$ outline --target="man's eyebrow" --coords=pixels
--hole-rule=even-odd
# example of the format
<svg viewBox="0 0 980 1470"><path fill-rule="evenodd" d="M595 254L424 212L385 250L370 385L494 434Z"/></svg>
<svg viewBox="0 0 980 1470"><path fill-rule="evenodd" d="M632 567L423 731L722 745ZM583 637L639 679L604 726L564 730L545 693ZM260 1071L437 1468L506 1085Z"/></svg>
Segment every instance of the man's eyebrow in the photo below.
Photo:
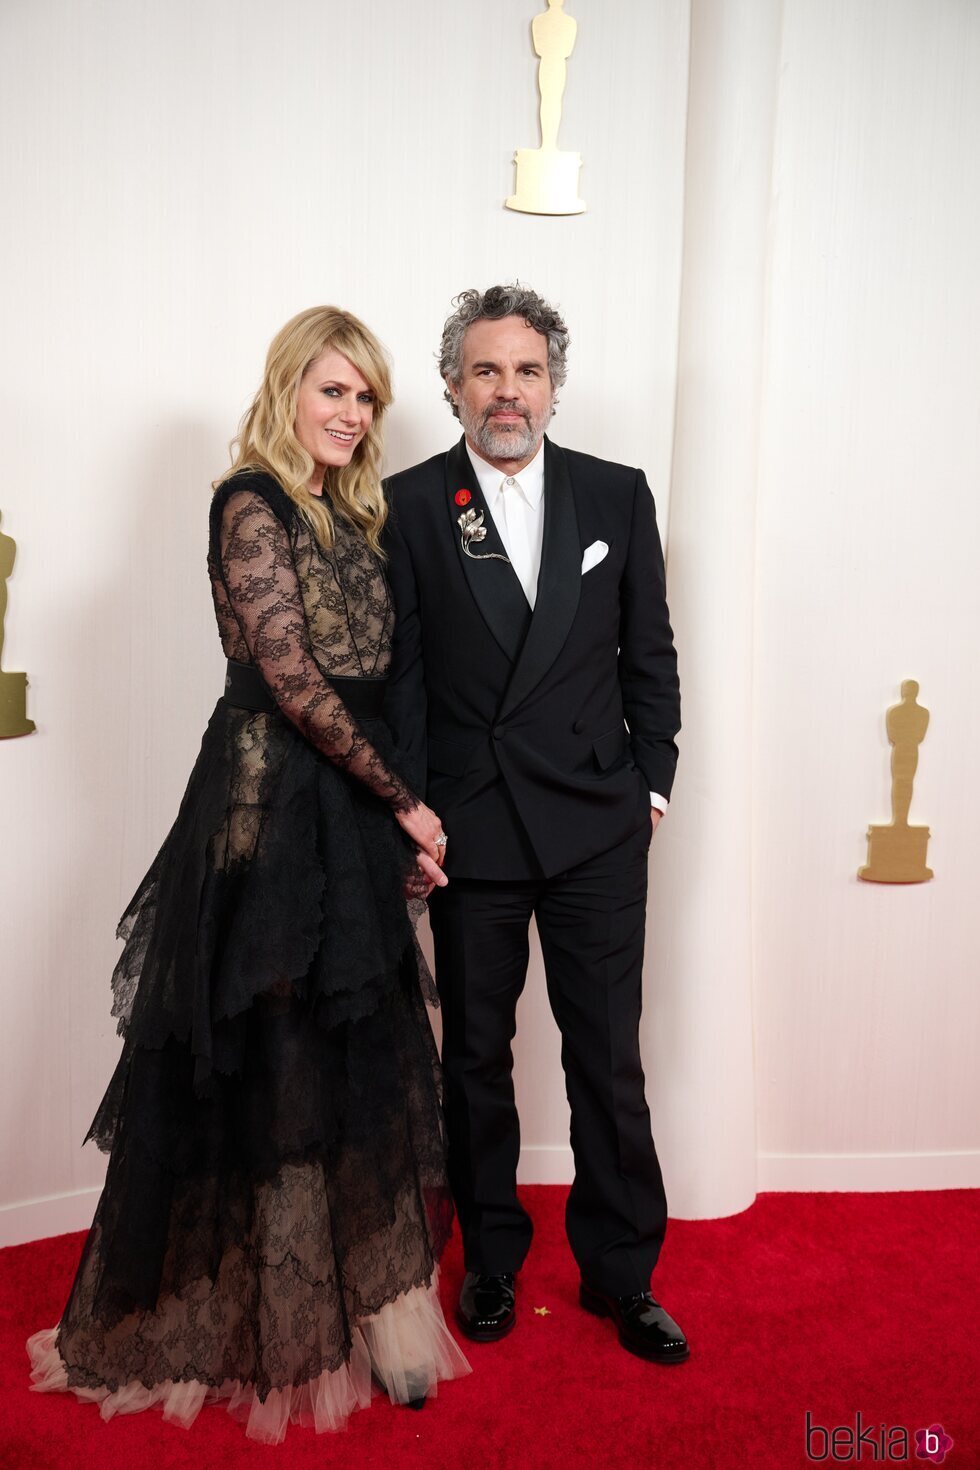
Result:
<svg viewBox="0 0 980 1470"><path fill-rule="evenodd" d="M500 365L498 362L490 360L480 360L471 364L471 370L475 370L483 368L498 369ZM518 369L533 368L544 370L545 364L537 360L530 359L517 363Z"/></svg>

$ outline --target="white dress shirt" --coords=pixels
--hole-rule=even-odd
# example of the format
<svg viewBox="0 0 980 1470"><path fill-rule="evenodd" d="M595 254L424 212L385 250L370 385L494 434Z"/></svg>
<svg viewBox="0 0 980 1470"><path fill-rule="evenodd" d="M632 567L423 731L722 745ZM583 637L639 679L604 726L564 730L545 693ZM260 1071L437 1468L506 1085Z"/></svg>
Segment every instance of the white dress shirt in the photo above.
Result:
<svg viewBox="0 0 980 1470"><path fill-rule="evenodd" d="M535 456L517 476L507 476L483 459L467 444L470 460L507 555L522 586L530 606L534 607L540 567L544 517L544 458L542 441Z"/></svg>
<svg viewBox="0 0 980 1470"><path fill-rule="evenodd" d="M533 459L515 476L506 476L476 453L467 440L466 447L473 469L506 553L523 588L530 606L534 608L541 559L544 519L544 464L543 441ZM661 812L666 812L668 800L657 793L650 792L651 804Z"/></svg>

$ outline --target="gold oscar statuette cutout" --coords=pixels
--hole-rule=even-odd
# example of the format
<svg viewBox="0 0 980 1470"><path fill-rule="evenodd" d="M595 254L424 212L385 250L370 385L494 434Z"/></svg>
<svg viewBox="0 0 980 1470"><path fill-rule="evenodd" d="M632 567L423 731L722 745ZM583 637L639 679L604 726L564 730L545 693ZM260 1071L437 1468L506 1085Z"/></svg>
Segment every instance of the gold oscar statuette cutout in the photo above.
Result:
<svg viewBox="0 0 980 1470"><path fill-rule="evenodd" d="M929 826L909 826L908 819L918 758L918 748L925 736L930 718L929 711L915 701L920 687L915 680L904 680L901 686L902 701L887 710L886 729L892 748L891 765L892 783L891 798L893 818L891 824L868 826L868 863L858 870L858 877L866 881L888 883L918 883L930 880L934 873L925 865L930 834Z"/></svg>
<svg viewBox="0 0 980 1470"><path fill-rule="evenodd" d="M7 602L7 582L12 573L16 555L16 546L14 540L0 532L0 738L15 737L32 733L35 729L35 723L26 717L26 698L27 678L26 673L2 672L2 657L4 638L4 624Z"/></svg>
<svg viewBox="0 0 980 1470"><path fill-rule="evenodd" d="M521 212L545 215L570 215L584 212L587 206L578 196L578 179L582 162L580 153L560 150L557 143L566 78L566 64L575 44L578 23L563 11L564 0L548 0L548 9L535 17L532 23L532 37L535 51L539 58L538 79L540 95L541 147L536 149L520 149L515 152L516 192L506 200L506 208Z"/></svg>

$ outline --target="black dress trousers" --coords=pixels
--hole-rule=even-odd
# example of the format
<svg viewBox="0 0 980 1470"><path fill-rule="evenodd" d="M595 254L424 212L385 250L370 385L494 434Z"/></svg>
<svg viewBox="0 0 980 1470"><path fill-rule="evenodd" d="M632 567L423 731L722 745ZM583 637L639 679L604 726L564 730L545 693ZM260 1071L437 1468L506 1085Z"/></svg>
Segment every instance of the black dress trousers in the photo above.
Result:
<svg viewBox="0 0 980 1470"><path fill-rule="evenodd" d="M560 1029L575 1171L566 1211L567 1236L584 1279L596 1289L616 1296L646 1290L666 1231L666 1201L647 1108L639 1046L648 857L651 829L649 820L623 844L553 878L509 882L456 878L429 900L438 985L443 1008L443 1054L451 1184L462 1228L466 1269L499 1274L519 1269L531 1243L532 1225L515 1192L520 1136L512 1079L516 1007L526 979L530 917L537 921L551 1007Z"/></svg>

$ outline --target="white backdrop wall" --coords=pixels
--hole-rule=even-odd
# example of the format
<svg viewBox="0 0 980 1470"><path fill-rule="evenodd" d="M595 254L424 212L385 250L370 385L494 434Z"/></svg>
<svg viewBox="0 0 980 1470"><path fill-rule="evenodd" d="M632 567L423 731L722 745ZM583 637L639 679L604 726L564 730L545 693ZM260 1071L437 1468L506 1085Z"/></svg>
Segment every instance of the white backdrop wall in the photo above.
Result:
<svg viewBox="0 0 980 1470"><path fill-rule="evenodd" d="M170 824L222 675L204 568L207 495L274 330L301 306L332 299L361 313L390 346L397 370L388 467L402 468L453 440L431 354L454 291L519 275L562 304L573 331L571 373L553 429L558 442L647 468L667 538L685 701L678 788L654 846L644 1046L656 1129L675 1214L712 1215L745 1206L761 1187L893 1187L980 1182L975 980L980 952L967 853L978 810L968 753L979 708L964 654L980 608L967 560L976 544L979 186L969 158L980 93L980 10L956 0L574 3L581 36L570 69L561 142L584 152L585 217L550 221L505 212L513 148L536 143L535 65L527 25L538 3L377 0L369 14L307 0L151 4L39 0L0 11L0 184L9 226L3 237L3 530L19 541L3 666L29 670L36 736L0 745L1 1243L87 1224L104 1161L78 1146L119 1051L107 1004L115 921ZM888 817L883 709L910 675L933 711L912 817L933 823L934 884L882 891L855 882L865 824ZM517 1064L526 1180L568 1178L567 1117L555 1035L536 954L521 1009ZM737 540L740 572L726 601L726 525ZM723 912L737 946L705 944ZM739 760L724 746L735 698Z"/></svg>
<svg viewBox="0 0 980 1470"><path fill-rule="evenodd" d="M395 359L397 399L389 442L389 468L400 469L454 442L459 430L443 402L433 355L454 292L519 276L562 304L572 328L571 376L554 425L560 443L645 466L667 521L681 247L688 11L681 1L637 9L628 28L584 11L567 96L562 140L585 152L583 218L534 220L501 207L513 187L513 149L537 143L536 68L525 0L488 5L382 0L366 9L302 0L179 0L173 4L45 0L0 11L0 127L5 211L2 398L8 455L0 500L4 530L19 541L4 665L29 671L37 735L0 746L4 834L0 923L4 1016L0 1080L7 1238L86 1223L91 1198L49 1199L96 1186L104 1160L79 1145L119 1050L108 1008L116 920L170 825L223 675L205 573L207 487L228 463L226 445L258 379L269 338L295 310L329 300L356 310L385 340ZM527 1142L566 1155L567 1129L558 1047L536 968L521 1019L520 1086Z"/></svg>
<svg viewBox="0 0 980 1470"><path fill-rule="evenodd" d="M785 6L773 177L766 370L761 421L757 523L753 869L758 1123L761 1187L891 1187L980 1183L980 924L976 899L980 795L975 756L980 701L974 670L980 621L980 355L980 169L980 7L969 3L881 0L816 5L794 0ZM910 821L931 824L931 884L895 888L858 882L854 871L866 860L865 823L891 820L885 713L906 677L917 679L932 722L921 750Z"/></svg>

